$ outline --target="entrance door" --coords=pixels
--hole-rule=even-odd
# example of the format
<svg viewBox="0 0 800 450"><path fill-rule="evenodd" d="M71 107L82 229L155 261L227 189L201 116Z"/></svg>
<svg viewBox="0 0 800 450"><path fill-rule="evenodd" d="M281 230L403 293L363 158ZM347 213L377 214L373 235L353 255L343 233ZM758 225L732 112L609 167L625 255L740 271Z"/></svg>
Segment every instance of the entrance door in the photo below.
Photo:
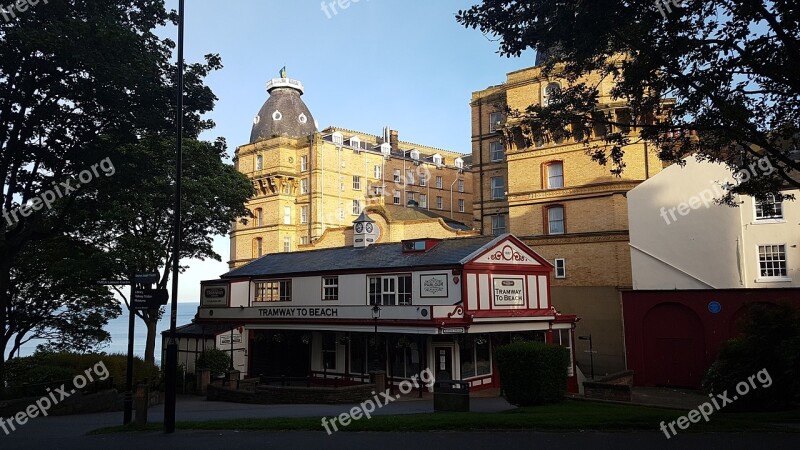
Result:
<svg viewBox="0 0 800 450"><path fill-rule="evenodd" d="M452 347L434 347L434 362L436 377L436 381L447 381L453 379L453 351Z"/></svg>

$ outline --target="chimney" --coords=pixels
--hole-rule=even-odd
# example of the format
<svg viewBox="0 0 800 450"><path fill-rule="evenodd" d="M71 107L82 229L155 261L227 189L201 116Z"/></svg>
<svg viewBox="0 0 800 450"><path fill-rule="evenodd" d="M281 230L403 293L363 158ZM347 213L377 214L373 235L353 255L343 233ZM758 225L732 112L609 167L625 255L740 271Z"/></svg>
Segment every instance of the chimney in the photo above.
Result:
<svg viewBox="0 0 800 450"><path fill-rule="evenodd" d="M390 130L390 143L392 151L393 152L399 152L399 135L398 131L394 130Z"/></svg>

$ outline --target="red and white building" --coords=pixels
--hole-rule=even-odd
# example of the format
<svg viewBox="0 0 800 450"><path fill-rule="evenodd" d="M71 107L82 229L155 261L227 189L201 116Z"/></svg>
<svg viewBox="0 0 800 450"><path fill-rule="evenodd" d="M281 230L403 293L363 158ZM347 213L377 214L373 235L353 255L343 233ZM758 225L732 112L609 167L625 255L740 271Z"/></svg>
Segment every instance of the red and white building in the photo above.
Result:
<svg viewBox="0 0 800 450"><path fill-rule="evenodd" d="M429 368L438 377L468 380L473 388L500 386L493 351L499 346L519 339L538 340L563 345L573 353L576 316L559 314L550 303L550 279L553 266L512 235L441 239L416 239L398 243L372 244L377 231L373 221L364 213L354 223L354 246L301 252L270 254L223 275L219 280L203 282L197 323L227 326L240 335L245 351L236 353L235 365L246 377L271 376L334 378L347 383L368 382L370 370L385 370L390 381L396 384ZM573 355L568 369L570 390L577 391Z"/></svg>

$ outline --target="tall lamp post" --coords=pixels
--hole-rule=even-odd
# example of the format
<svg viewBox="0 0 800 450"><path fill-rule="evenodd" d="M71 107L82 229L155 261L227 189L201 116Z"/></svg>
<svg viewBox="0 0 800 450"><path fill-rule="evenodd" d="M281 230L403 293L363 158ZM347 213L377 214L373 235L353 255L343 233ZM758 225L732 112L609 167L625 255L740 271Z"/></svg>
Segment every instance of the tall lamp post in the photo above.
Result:
<svg viewBox="0 0 800 450"><path fill-rule="evenodd" d="M578 339L581 340L588 340L589 342L590 364L590 371L591 379L594 380L594 376L593 355L594 351L593 350L592 335L590 334L587 336L579 336Z"/></svg>
<svg viewBox="0 0 800 450"><path fill-rule="evenodd" d="M378 365L379 365L378 348L378 320L381 314L381 309L377 304L372 307L372 315L374 322L374 343L375 347L374 358L374 370L379 370Z"/></svg>
<svg viewBox="0 0 800 450"><path fill-rule="evenodd" d="M172 285L170 327L169 339L166 354L166 361L164 423L166 433L174 433L176 410L178 351L176 337L177 303L182 220L181 214L182 153L184 89L184 34L185 0L179 0L177 78L176 145L176 165L173 246Z"/></svg>

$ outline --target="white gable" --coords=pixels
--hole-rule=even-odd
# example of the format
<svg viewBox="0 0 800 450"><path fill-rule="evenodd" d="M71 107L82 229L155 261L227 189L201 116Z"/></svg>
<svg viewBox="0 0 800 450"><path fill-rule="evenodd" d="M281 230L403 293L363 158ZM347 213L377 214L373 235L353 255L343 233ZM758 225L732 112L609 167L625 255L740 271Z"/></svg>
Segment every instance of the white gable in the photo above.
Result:
<svg viewBox="0 0 800 450"><path fill-rule="evenodd" d="M481 256L473 261L474 263L493 264L526 265L533 265L540 266L541 264L529 255L527 250L524 250L509 240L504 240Z"/></svg>

